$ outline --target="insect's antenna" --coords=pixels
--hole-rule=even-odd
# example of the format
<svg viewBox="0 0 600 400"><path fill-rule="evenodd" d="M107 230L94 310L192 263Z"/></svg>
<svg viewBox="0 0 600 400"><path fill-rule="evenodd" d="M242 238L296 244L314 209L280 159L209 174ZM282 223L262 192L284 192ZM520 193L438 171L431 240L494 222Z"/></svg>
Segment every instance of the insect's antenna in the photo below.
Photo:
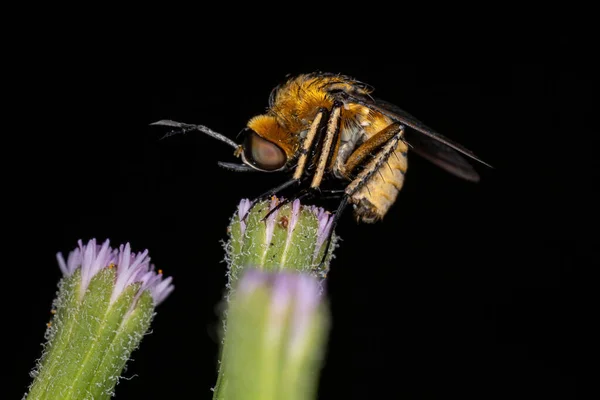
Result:
<svg viewBox="0 0 600 400"><path fill-rule="evenodd" d="M249 130L249 128L248 127L244 127L236 136L236 138L238 138L245 132Z"/></svg>
<svg viewBox="0 0 600 400"><path fill-rule="evenodd" d="M168 137L172 136L176 134L184 134L188 132L194 131L198 131L206 134L212 137L229 145L237 150L240 146L236 143L230 139L223 135L216 132L205 126L201 125L196 125L183 123L170 120L162 120L149 124L152 126L165 126L175 128L164 135L161 140Z"/></svg>

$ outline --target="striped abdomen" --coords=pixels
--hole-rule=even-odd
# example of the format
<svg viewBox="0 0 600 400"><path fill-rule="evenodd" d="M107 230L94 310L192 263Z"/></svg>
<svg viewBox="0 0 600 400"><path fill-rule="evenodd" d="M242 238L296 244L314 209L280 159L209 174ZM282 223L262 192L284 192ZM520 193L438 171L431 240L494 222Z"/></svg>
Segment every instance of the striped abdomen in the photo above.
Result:
<svg viewBox="0 0 600 400"><path fill-rule="evenodd" d="M361 174L366 173L371 167L375 167L374 171L367 180L365 184L356 191L350 198L350 202L354 204L354 213L358 222L373 223L381 219L396 200L397 196L403 185L404 181L404 175L407 169L407 144L401 140L396 141L391 141L385 146L395 146L395 150L385 159L378 160L375 158L367 165ZM353 187L349 187L351 191Z"/></svg>

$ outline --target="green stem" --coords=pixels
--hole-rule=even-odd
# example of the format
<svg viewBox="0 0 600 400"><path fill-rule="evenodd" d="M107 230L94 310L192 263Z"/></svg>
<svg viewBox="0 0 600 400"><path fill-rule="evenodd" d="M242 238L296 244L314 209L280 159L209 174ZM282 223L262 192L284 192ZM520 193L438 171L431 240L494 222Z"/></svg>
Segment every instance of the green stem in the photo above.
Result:
<svg viewBox="0 0 600 400"><path fill-rule="evenodd" d="M44 346L44 351L36 371L34 371L35 378L29 391L27 399L45 399L48 393L51 393L54 388L53 382L61 367L62 361L71 350L73 333L78 321L70 316L77 315L81 306L79 299L79 290L81 278L79 269L72 276L64 278L59 285L59 294L53 305L56 312L51 322L46 334L48 341Z"/></svg>
<svg viewBox="0 0 600 400"><path fill-rule="evenodd" d="M112 305L110 300L114 286L115 270L105 268L93 277L84 296L80 301L79 289L81 280L78 272L62 281L57 310L47 347L48 351L44 354L38 368L38 373L27 396L27 400L56 399L108 399L112 396L115 384L131 352L140 342L150 323L154 307L152 298L147 291L142 294L134 308L133 304L140 284L129 285Z"/></svg>
<svg viewBox="0 0 600 400"><path fill-rule="evenodd" d="M325 262L321 263L329 237L327 228L331 215L321 210L300 206L299 202L287 203L265 220L265 216L276 202L266 201L256 204L245 217L238 212L234 215L228 228L229 240L225 246L228 265L228 277L227 310L224 321L225 335L222 342L218 377L214 389L213 400L278 400L287 399L308 400L313 398L317 380L310 369L319 370L323 343L320 337L326 337L327 312L316 312L314 317L307 318L319 326L320 336L309 340L315 346L307 348L306 353L297 360L289 358L288 349L291 335L290 320L294 314L290 304L274 305L271 290L268 285L254 292L251 297L236 298L239 281L249 269L280 274L301 273L313 279L316 286L325 276L338 238L334 235ZM240 210L247 209L248 203L240 203ZM319 362L308 362L314 358Z"/></svg>

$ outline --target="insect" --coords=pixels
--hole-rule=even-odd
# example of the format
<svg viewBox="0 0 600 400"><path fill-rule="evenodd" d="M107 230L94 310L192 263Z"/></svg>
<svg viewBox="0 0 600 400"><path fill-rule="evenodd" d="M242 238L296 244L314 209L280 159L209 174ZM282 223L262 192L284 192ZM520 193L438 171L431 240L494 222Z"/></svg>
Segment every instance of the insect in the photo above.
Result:
<svg viewBox="0 0 600 400"><path fill-rule="evenodd" d="M234 156L241 158L242 163L219 162L222 167L235 171L294 172L288 180L258 197L255 201L272 196L290 187L305 187L296 192L295 198L320 195L323 182L329 180L341 183L344 188L333 192L341 197L333 223L334 227L347 205L352 204L356 221L370 223L381 220L394 203L403 185L407 166L407 152L412 151L458 177L475 182L479 181L479 176L466 157L491 167L470 151L438 133L396 106L372 96L373 87L345 75L317 72L289 77L286 82L274 88L271 92L266 113L250 118L243 132L243 144L238 143L202 125L195 125L166 120L159 121L153 124L174 128L165 136L193 131L203 132L234 147Z"/></svg>
<svg viewBox="0 0 600 400"><path fill-rule="evenodd" d="M287 217L285 216L281 216L281 218L279 220L279 224L283 229L287 229L289 224L289 221Z"/></svg>

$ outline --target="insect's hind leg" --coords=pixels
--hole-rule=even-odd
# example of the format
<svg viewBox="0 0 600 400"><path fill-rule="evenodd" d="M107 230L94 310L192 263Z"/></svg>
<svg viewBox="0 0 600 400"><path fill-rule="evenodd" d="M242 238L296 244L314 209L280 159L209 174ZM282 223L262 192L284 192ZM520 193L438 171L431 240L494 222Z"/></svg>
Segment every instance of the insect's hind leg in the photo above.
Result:
<svg viewBox="0 0 600 400"><path fill-rule="evenodd" d="M331 189L323 190L323 189L319 191L320 193L319 198L320 200L335 199L340 199L344 196L345 192L344 189Z"/></svg>
<svg viewBox="0 0 600 400"><path fill-rule="evenodd" d="M397 123L393 123L388 126L371 137L355 149L346 161L343 167L342 175L347 177L351 176L353 170L363 163L364 165L366 158L374 153L377 154L381 147L397 136L403 137L404 127Z"/></svg>
<svg viewBox="0 0 600 400"><path fill-rule="evenodd" d="M370 160L366 160L366 156L360 154L355 157L360 148L351 155L346 163L345 168L347 172L354 170L359 165L364 165L362 170L351 182L346 188L345 192L347 196L351 196L357 191L362 188L396 150L399 141L401 141L404 134L404 126L397 124L392 124L371 138L372 139L380 135L387 137L384 143ZM358 158L358 162L355 160Z"/></svg>
<svg viewBox="0 0 600 400"><path fill-rule="evenodd" d="M404 132L404 126L397 124L392 124L374 136L372 139L379 135L379 138L372 140L368 146L374 146L377 142L377 148L379 148L372 159L367 162L363 169L351 182L344 191L344 195L334 215L330 232L330 236L328 239L323 258L320 263L323 264L329 251L331 244L331 236L344 211L349 203L355 192L362 188L396 150L398 143L402 139ZM346 163L346 167L350 164L351 168L345 168L351 172L360 163L352 160L352 156L363 146L370 141L367 141L353 153ZM367 151L360 153L360 161L364 162L366 158L363 154Z"/></svg>

